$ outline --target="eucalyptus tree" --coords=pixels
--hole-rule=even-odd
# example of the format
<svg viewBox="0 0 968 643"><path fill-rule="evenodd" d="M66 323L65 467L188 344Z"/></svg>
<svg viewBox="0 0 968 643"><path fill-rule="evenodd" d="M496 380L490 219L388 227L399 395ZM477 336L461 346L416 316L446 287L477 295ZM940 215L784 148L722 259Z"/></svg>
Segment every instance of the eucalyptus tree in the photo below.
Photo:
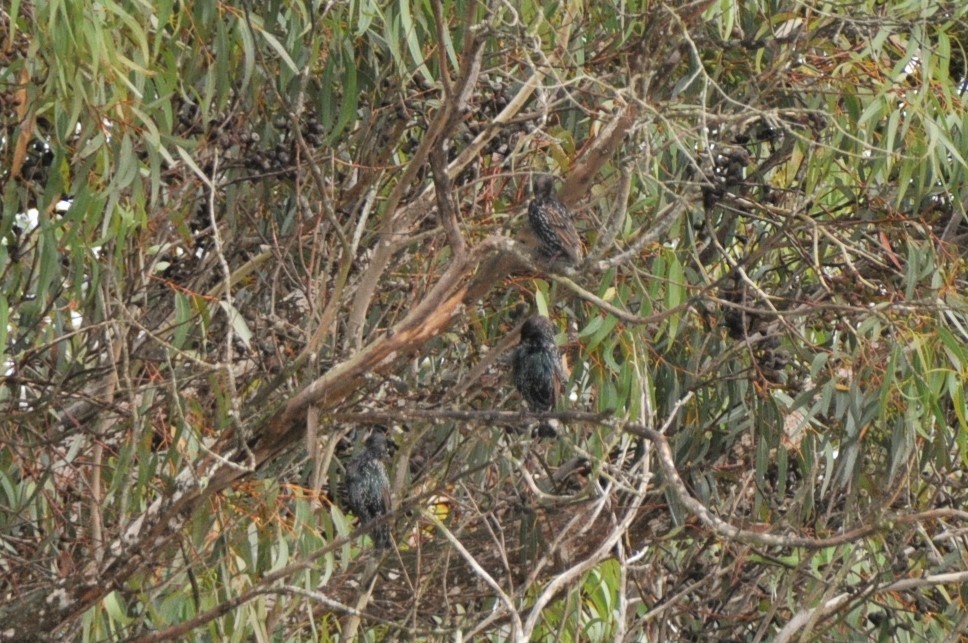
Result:
<svg viewBox="0 0 968 643"><path fill-rule="evenodd" d="M965 13L962 3L628 2L316 2L216 3L33 0L0 8L0 283L0 409L0 640L328 639L332 637L521 640L789 640L800 637L955 640L964 631L966 423L965 182ZM354 454L377 425L398 445L387 465L393 547L373 549L338 492ZM568 371L557 412L531 413L515 390L510 363L522 324L535 313L551 318ZM547 265L527 224L532 177L554 174L579 238L578 265ZM531 435L528 427L555 417L564 422L553 440Z"/></svg>

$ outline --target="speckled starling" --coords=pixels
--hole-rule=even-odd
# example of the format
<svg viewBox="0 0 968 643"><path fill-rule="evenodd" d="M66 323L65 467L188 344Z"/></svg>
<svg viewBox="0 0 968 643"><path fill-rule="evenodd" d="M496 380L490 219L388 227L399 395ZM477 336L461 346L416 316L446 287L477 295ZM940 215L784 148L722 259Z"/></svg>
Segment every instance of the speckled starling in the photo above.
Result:
<svg viewBox="0 0 968 643"><path fill-rule="evenodd" d="M553 262L557 261L572 266L580 264L583 258L582 243L572 222L571 214L564 204L560 202L553 193L554 181L551 176L542 174L534 178L534 197L529 206L528 219L531 227L538 241L538 253Z"/></svg>
<svg viewBox="0 0 968 643"><path fill-rule="evenodd" d="M554 339L555 327L547 317L537 315L528 319L522 327L520 343L514 351L512 364L514 383L532 412L547 412L555 409L561 390L562 382L565 377L560 355ZM540 426L537 433L542 436L555 433L554 428L549 424Z"/></svg>
<svg viewBox="0 0 968 643"><path fill-rule="evenodd" d="M387 514L390 509L390 485L383 459L388 457L387 441L386 436L382 431L374 431L366 440L362 451L346 465L346 493L349 507L359 519L362 525ZM375 546L379 549L389 548L391 543L389 525L384 522L374 528L373 537Z"/></svg>

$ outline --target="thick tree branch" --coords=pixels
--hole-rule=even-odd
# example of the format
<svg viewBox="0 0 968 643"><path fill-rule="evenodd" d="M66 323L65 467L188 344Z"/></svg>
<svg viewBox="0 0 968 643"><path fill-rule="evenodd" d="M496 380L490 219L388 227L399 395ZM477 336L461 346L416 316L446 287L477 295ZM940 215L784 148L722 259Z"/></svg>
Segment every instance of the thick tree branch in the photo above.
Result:
<svg viewBox="0 0 968 643"><path fill-rule="evenodd" d="M454 125L467 108L467 103L479 76L486 39L477 37L464 55L459 86L453 100L445 100L434 118L421 142L383 207L383 220L377 233L379 240L372 258L354 298L347 322L347 340L350 346L358 348L362 343L364 318L392 256L400 247L396 239L412 221L415 215L425 213L413 208L398 210L399 203L433 150L444 139L452 135Z"/></svg>

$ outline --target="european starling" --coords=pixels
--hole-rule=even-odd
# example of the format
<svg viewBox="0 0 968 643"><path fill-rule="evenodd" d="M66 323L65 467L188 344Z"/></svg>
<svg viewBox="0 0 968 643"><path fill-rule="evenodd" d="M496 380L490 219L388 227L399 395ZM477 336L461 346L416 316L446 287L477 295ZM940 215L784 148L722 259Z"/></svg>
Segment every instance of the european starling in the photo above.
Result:
<svg viewBox="0 0 968 643"><path fill-rule="evenodd" d="M525 400L529 409L533 412L546 412L554 410L557 404L563 380L565 376L559 352L554 340L555 327L547 317L536 315L528 319L522 327L520 343L514 351L512 364L515 386ZM538 430L539 436L555 435L554 427L548 425L541 425Z"/></svg>
<svg viewBox="0 0 968 643"><path fill-rule="evenodd" d="M346 486L347 500L349 507L358 518L361 524L365 524L386 514L390 509L390 484L383 461L388 455L386 435L381 431L374 431L366 440L362 451L346 465ZM389 524L382 523L375 528L373 535L374 543L377 549L385 549L391 547Z"/></svg>
<svg viewBox="0 0 968 643"><path fill-rule="evenodd" d="M529 223L538 240L538 253L551 261L560 261L565 264L574 266L581 263L583 256L581 241L571 219L571 215L565 205L561 203L553 193L554 181L551 176L542 174L534 178L534 198L529 205L528 214Z"/></svg>

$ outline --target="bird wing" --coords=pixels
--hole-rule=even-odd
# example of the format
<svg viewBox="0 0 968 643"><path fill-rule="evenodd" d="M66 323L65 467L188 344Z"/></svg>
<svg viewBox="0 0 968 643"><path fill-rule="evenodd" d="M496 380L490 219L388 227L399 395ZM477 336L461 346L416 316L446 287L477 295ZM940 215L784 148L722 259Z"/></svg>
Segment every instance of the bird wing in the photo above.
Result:
<svg viewBox="0 0 968 643"><path fill-rule="evenodd" d="M575 264L580 263L583 257L581 240L573 223L569 210L559 201L553 199L546 201L543 205L547 210L547 219L552 228L562 250Z"/></svg>
<svg viewBox="0 0 968 643"><path fill-rule="evenodd" d="M561 397L564 382L567 378L563 369L560 358L554 360L553 376L552 378L553 384L552 391L553 389L552 397L553 395L552 407L556 408Z"/></svg>
<svg viewBox="0 0 968 643"><path fill-rule="evenodd" d="M365 500L361 492L360 475L358 463L351 461L347 467L344 482L344 490L346 503L349 510L358 517L365 511Z"/></svg>
<svg viewBox="0 0 968 643"><path fill-rule="evenodd" d="M390 485L386 469L382 462L378 462L378 474L381 480L380 491L380 499L382 506L380 513L385 513L390 511L391 505Z"/></svg>

